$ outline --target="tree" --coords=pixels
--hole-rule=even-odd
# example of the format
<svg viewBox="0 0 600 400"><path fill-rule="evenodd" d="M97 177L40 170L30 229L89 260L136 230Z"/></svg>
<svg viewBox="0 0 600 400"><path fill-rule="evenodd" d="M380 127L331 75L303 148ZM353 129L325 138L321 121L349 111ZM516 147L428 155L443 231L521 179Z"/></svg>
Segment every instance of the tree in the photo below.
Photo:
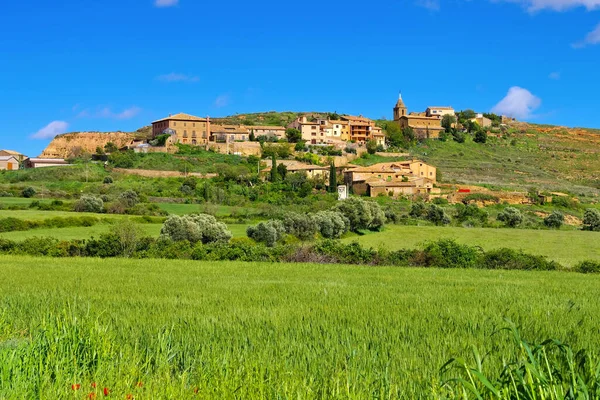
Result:
<svg viewBox="0 0 600 400"><path fill-rule="evenodd" d="M111 176L107 176L103 179L103 183L106 184L112 184L113 182L113 178Z"/></svg>
<svg viewBox="0 0 600 400"><path fill-rule="evenodd" d="M181 216L172 215L166 220L161 229L161 237L175 241L188 241L193 244L199 242L204 244L220 242L227 242L231 239L232 235L225 224L217 221L214 216L206 214L194 214Z"/></svg>
<svg viewBox="0 0 600 400"><path fill-rule="evenodd" d="M116 145L112 142L107 142L104 147L104 151L107 153L112 153L118 151L118 149Z"/></svg>
<svg viewBox="0 0 600 400"><path fill-rule="evenodd" d="M474 142L483 144L486 143L487 139L487 132L482 129L478 129L475 134L474 137Z"/></svg>
<svg viewBox="0 0 600 400"><path fill-rule="evenodd" d="M249 137L249 141L253 142L257 140L256 139L254 132L254 129L251 129Z"/></svg>
<svg viewBox="0 0 600 400"><path fill-rule="evenodd" d="M105 152L101 146L97 146L96 149L96 154L99 155L104 155L105 153Z"/></svg>
<svg viewBox="0 0 600 400"><path fill-rule="evenodd" d="M379 229L385 222L385 214L381 208L377 203L370 201L366 201L356 197L352 197L338 203L332 210L341 213L349 223L349 229L355 232L364 229Z"/></svg>
<svg viewBox="0 0 600 400"><path fill-rule="evenodd" d="M287 128L285 132L288 142L292 143L296 143L302 140L302 134L300 130L293 128Z"/></svg>
<svg viewBox="0 0 600 400"><path fill-rule="evenodd" d="M388 122L385 126L387 144L394 147L406 147L407 143L404 137L402 130L398 124L394 121L395 122Z"/></svg>
<svg viewBox="0 0 600 400"><path fill-rule="evenodd" d="M277 168L277 164L276 157L273 153L272 157L272 161L271 170L270 174L271 182L276 182L279 180L279 176Z"/></svg>
<svg viewBox="0 0 600 400"><path fill-rule="evenodd" d="M334 194L337 190L337 175L335 166L334 162L330 162L329 181L329 192Z"/></svg>
<svg viewBox="0 0 600 400"><path fill-rule="evenodd" d="M74 207L75 212L82 212L101 213L104 207L104 203L102 199L94 196L88 195L82 195L80 199L75 202Z"/></svg>
<svg viewBox="0 0 600 400"><path fill-rule="evenodd" d="M497 219L502 222L504 222L506 226L513 227L513 228L522 223L523 219L521 212L517 209L513 207L506 207L503 211L498 214Z"/></svg>
<svg viewBox="0 0 600 400"><path fill-rule="evenodd" d="M464 143L466 139L466 135L462 132L458 131L454 131L452 135L453 135L453 140L457 142L458 143Z"/></svg>
<svg viewBox="0 0 600 400"><path fill-rule="evenodd" d="M471 133L476 131L480 129L479 125L475 122L470 120L468 120L464 122L464 126L466 127L468 133Z"/></svg>
<svg viewBox="0 0 600 400"><path fill-rule="evenodd" d="M435 204L430 204L426 212L426 219L432 222L437 225L446 225L450 223L450 219L443 208Z"/></svg>
<svg viewBox="0 0 600 400"><path fill-rule="evenodd" d="M547 227L559 229L562 225L564 221L564 214L559 211L553 211L552 213L545 218L544 219L544 223Z"/></svg>
<svg viewBox="0 0 600 400"><path fill-rule="evenodd" d="M600 210L590 208L585 210L583 221L583 230L592 231L600 231Z"/></svg>
<svg viewBox="0 0 600 400"><path fill-rule="evenodd" d="M414 130L409 126L406 127L402 129L402 134L406 142L410 143L414 142L415 138L416 138Z"/></svg>
<svg viewBox="0 0 600 400"><path fill-rule="evenodd" d="M132 190L128 190L124 192L119 196L119 201L126 207L132 207L136 205L139 201L139 197L137 193Z"/></svg>
<svg viewBox="0 0 600 400"><path fill-rule="evenodd" d="M286 233L295 236L300 239L303 240L313 239L316 233L318 228L317 224L312 215L308 214L300 214L292 212L286 214L285 218L283 220L283 225L284 223Z"/></svg>
<svg viewBox="0 0 600 400"><path fill-rule="evenodd" d="M248 237L253 240L257 242L261 242L266 244L267 246L272 247L284 236L285 232L285 228L282 222L278 220L270 220L266 222L261 222L255 226L249 226L246 231Z"/></svg>
<svg viewBox="0 0 600 400"><path fill-rule="evenodd" d="M376 141L374 140L369 140L366 144L367 152L370 154L374 154L377 152L377 148L378 146Z"/></svg>
<svg viewBox="0 0 600 400"><path fill-rule="evenodd" d="M409 216L413 218L419 218L423 217L426 213L426 207L424 203L422 202L415 202L417 203L413 203L409 212Z"/></svg>
<svg viewBox="0 0 600 400"><path fill-rule="evenodd" d="M459 123L463 123L465 121L476 117L477 114L472 110L468 109L466 110L464 110L457 113L457 118Z"/></svg>
<svg viewBox="0 0 600 400"><path fill-rule="evenodd" d="M341 213L333 211L322 211L314 214L314 219L316 222L318 230L322 237L330 239L338 239L349 230L349 222Z"/></svg>
<svg viewBox="0 0 600 400"><path fill-rule="evenodd" d="M282 163L277 166L277 171L279 176L282 180L285 179L285 178L287 174L287 168L285 164Z"/></svg>
<svg viewBox="0 0 600 400"><path fill-rule="evenodd" d="M304 151L305 149L305 142L301 140L296 143L294 149L297 152Z"/></svg>
<svg viewBox="0 0 600 400"><path fill-rule="evenodd" d="M117 237L120 245L120 254L127 258L135 252L142 233L138 225L128 219L125 219L112 226L110 233Z"/></svg>
<svg viewBox="0 0 600 400"><path fill-rule="evenodd" d="M447 114L443 116L441 124L443 128L444 127L446 132L450 133L452 129L452 125L456 123L456 117L453 115Z"/></svg>

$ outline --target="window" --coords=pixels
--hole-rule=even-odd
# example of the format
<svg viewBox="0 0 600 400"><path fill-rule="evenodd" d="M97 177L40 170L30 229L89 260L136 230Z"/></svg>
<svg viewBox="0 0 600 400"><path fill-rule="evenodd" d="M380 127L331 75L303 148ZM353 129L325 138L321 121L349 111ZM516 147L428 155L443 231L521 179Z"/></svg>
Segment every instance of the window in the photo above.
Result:
<svg viewBox="0 0 600 400"><path fill-rule="evenodd" d="M431 176L434 174L431 172L428 174Z"/></svg>
<svg viewBox="0 0 600 400"><path fill-rule="evenodd" d="M194 122L193 125L194 128L196 126Z"/></svg>
<svg viewBox="0 0 600 400"><path fill-rule="evenodd" d="M313 130L316 130L316 126L311 126L312 131Z"/></svg>
<svg viewBox="0 0 600 400"><path fill-rule="evenodd" d="M173 122L173 126L176 126L176 122Z"/></svg>
<svg viewBox="0 0 600 400"><path fill-rule="evenodd" d="M184 122L184 127L188 125L186 124L188 123Z"/></svg>

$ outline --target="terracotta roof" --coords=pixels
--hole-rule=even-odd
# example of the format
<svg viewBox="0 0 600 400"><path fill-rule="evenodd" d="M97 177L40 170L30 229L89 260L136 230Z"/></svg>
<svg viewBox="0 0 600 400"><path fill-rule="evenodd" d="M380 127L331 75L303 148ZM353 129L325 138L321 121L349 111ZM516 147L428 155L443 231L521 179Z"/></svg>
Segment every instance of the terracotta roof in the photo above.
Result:
<svg viewBox="0 0 600 400"><path fill-rule="evenodd" d="M0 153L5 153L9 155L15 156L19 156L23 154L15 151L3 149L1 151L0 149Z"/></svg>
<svg viewBox="0 0 600 400"><path fill-rule="evenodd" d="M280 126L244 126L248 129L252 129L269 130L284 130L287 128Z"/></svg>
<svg viewBox="0 0 600 400"><path fill-rule="evenodd" d="M349 115L345 115L340 117L343 119L345 119L349 121L351 120L356 121L368 122L372 122L372 120L368 118L362 117L353 116Z"/></svg>
<svg viewBox="0 0 600 400"><path fill-rule="evenodd" d="M0 156L0 161L8 161L12 159L15 159L13 160L18 161L16 157L12 155L8 156Z"/></svg>
<svg viewBox="0 0 600 400"><path fill-rule="evenodd" d="M410 125L411 128L416 129L422 129L427 130L425 129L434 130L445 130L445 128L438 126L430 126L414 125Z"/></svg>
<svg viewBox="0 0 600 400"><path fill-rule="evenodd" d="M211 124L210 128L210 132L212 133L223 134L246 134L248 133L246 128L240 125L221 125Z"/></svg>
<svg viewBox="0 0 600 400"><path fill-rule="evenodd" d="M161 119L152 122L152 124L159 122L167 121L171 120L182 121L191 121L206 122L206 118L197 117L195 116L184 113L180 113Z"/></svg>
<svg viewBox="0 0 600 400"><path fill-rule="evenodd" d="M66 164L66 160L59 158L29 158L28 161L34 163L47 163Z"/></svg>
<svg viewBox="0 0 600 400"><path fill-rule="evenodd" d="M329 123L333 124L337 124L346 125L348 124L348 121L336 120L329 120Z"/></svg>

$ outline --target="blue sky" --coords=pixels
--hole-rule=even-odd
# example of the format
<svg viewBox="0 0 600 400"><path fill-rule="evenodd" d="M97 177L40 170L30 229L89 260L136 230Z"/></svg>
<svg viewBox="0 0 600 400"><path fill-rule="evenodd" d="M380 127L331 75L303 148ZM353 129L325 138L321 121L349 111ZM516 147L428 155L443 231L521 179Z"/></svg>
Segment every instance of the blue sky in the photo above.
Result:
<svg viewBox="0 0 600 400"><path fill-rule="evenodd" d="M431 105L450 105L457 109L493 110L533 122L575 126L600 127L597 115L600 59L600 0L374 0L367 2L306 0L302 2L248 1L201 2L196 0L24 0L3 2L0 8L0 113L3 123L0 146L37 156L55 134L70 131L132 131L170 113L184 112L213 117L270 110L325 111L390 118L399 89L410 111L420 111Z"/></svg>

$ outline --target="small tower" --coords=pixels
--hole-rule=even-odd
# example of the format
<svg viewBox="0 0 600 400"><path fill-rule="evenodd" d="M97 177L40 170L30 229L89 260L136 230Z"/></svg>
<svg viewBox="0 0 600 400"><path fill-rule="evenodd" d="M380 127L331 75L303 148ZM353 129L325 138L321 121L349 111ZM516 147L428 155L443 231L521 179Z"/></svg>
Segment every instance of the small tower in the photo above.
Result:
<svg viewBox="0 0 600 400"><path fill-rule="evenodd" d="M398 100L393 110L394 112L394 121L398 121L402 117L407 115L407 109L402 99L402 96L400 92L399 95Z"/></svg>

